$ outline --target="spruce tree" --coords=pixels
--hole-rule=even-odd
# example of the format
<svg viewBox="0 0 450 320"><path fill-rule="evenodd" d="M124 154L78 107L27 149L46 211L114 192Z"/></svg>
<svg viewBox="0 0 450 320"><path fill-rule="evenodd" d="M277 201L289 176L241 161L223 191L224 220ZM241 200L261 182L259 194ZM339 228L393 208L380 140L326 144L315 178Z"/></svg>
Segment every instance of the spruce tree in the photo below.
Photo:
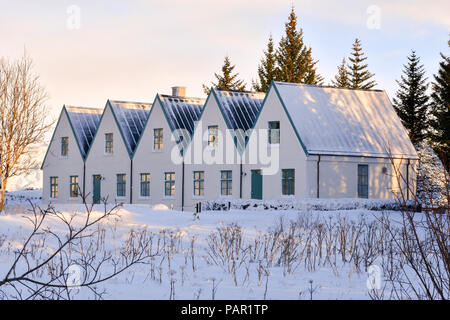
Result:
<svg viewBox="0 0 450 320"><path fill-rule="evenodd" d="M332 85L338 88L349 88L350 86L349 76L346 64L346 61L345 56L342 61L341 65L338 66L338 72L335 76L334 80L332 80Z"/></svg>
<svg viewBox="0 0 450 320"><path fill-rule="evenodd" d="M308 84L318 85L322 85L323 83L324 78L320 75L317 73L317 69L315 65L317 64L317 61L314 61L312 57L312 52L311 48L309 48L306 53L305 58L305 66L306 72L303 79L303 83Z"/></svg>
<svg viewBox="0 0 450 320"><path fill-rule="evenodd" d="M404 75L402 75L400 81L396 81L399 87L396 96L393 100L393 105L403 124L408 131L411 141L416 144L422 141L425 137L427 126L427 117L429 105L429 98L426 93L427 87L424 66L420 63L420 59L413 50L410 55L407 57L408 61L403 70Z"/></svg>
<svg viewBox="0 0 450 320"><path fill-rule="evenodd" d="M261 60L260 64L258 67L258 74L259 80L253 84L253 89L257 91L266 92L268 89L272 80L278 80L276 62L275 52L272 35L270 35L266 51L264 51L264 56Z"/></svg>
<svg viewBox="0 0 450 320"><path fill-rule="evenodd" d="M349 70L350 88L357 89L370 89L377 85L375 81L370 79L375 75L367 71L368 65L363 63L367 58L362 51L360 39L355 39L352 49L351 55L348 60L352 63L348 65Z"/></svg>
<svg viewBox="0 0 450 320"><path fill-rule="evenodd" d="M278 69L279 80L282 81L297 83L317 83L321 81L321 77L317 75L315 68L317 61L314 61L311 56L311 49L309 49L304 45L303 38L303 31L301 28L297 31L297 17L292 6L291 12L285 25L285 34L280 41L276 54L276 58Z"/></svg>
<svg viewBox="0 0 450 320"><path fill-rule="evenodd" d="M223 65L221 70L221 74L215 73L214 74L217 82L211 82L211 85L216 88L230 90L245 90L245 85L244 81L238 78L239 73L232 74L236 65L232 65L229 56L225 56ZM207 85L203 85L203 89L206 94L209 94L210 89Z"/></svg>
<svg viewBox="0 0 450 320"><path fill-rule="evenodd" d="M434 77L434 82L432 83L431 106L431 113L432 117L430 120L430 124L432 128L431 136L435 149L441 154L441 159L444 163L446 165L447 171L450 171L450 58L441 53L442 60L439 64L439 68L438 72Z"/></svg>

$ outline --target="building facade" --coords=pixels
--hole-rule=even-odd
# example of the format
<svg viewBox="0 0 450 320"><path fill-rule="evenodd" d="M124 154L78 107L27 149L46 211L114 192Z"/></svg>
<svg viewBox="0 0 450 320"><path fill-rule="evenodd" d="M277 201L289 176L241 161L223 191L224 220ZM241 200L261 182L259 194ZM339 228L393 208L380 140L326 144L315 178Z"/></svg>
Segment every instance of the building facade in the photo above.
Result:
<svg viewBox="0 0 450 320"><path fill-rule="evenodd" d="M204 200L226 199L335 198L395 198L401 190L410 198L414 197L417 155L404 127L395 112L385 92L378 90L355 90L277 82L272 83L267 93L212 89L206 99L185 97L185 87L174 87L171 95L157 95L153 103L141 103L117 101L108 101L101 115L96 111L95 133L84 148L73 148L77 133L85 128L71 126L68 108L64 108L42 166L44 173L44 201L57 202L81 201L68 195L73 185L73 176L82 176L78 183L88 202L97 203L101 201L159 205L178 210L194 210L195 204ZM69 139L68 157L60 155L66 147L65 136ZM54 194L56 176L59 194ZM403 176L397 180L398 173Z"/></svg>

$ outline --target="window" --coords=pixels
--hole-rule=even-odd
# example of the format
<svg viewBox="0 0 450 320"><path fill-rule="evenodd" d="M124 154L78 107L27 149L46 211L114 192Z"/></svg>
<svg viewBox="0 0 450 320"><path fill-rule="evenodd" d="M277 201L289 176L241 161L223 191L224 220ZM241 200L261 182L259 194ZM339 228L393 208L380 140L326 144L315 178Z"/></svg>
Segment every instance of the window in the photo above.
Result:
<svg viewBox="0 0 450 320"><path fill-rule="evenodd" d="M193 174L194 192L194 196L204 196L204 171L194 171Z"/></svg>
<svg viewBox="0 0 450 320"><path fill-rule="evenodd" d="M50 198L55 199L58 197L58 177L50 177Z"/></svg>
<svg viewBox="0 0 450 320"><path fill-rule="evenodd" d="M358 166L358 198L368 198L368 165L364 165L360 164Z"/></svg>
<svg viewBox="0 0 450 320"><path fill-rule="evenodd" d="M218 145L218 126L209 126L208 129L208 146L211 147L217 147Z"/></svg>
<svg viewBox="0 0 450 320"><path fill-rule="evenodd" d="M150 174L148 173L141 173L140 176L140 196L143 197L149 197L150 195Z"/></svg>
<svg viewBox="0 0 450 320"><path fill-rule="evenodd" d="M153 149L156 150L162 150L163 148L163 129L159 128L160 129L154 129L154 144Z"/></svg>
<svg viewBox="0 0 450 320"><path fill-rule="evenodd" d="M125 197L126 195L126 175L124 174L117 174L117 193L116 191L117 197Z"/></svg>
<svg viewBox="0 0 450 320"><path fill-rule="evenodd" d="M62 137L61 140L61 156L67 156L68 154L68 150L69 138L67 137Z"/></svg>
<svg viewBox="0 0 450 320"><path fill-rule="evenodd" d="M170 197L175 195L175 173L173 172L165 172L165 195L166 197Z"/></svg>
<svg viewBox="0 0 450 320"><path fill-rule="evenodd" d="M268 124L268 143L271 144L279 144L280 142L280 122L278 121L270 121Z"/></svg>
<svg viewBox="0 0 450 320"><path fill-rule="evenodd" d="M113 152L113 133L106 133L105 136L105 153L108 154L112 154Z"/></svg>
<svg viewBox="0 0 450 320"><path fill-rule="evenodd" d="M225 171L221 171L221 195L226 196L232 195L232 172L231 170L227 170Z"/></svg>
<svg viewBox="0 0 450 320"><path fill-rule="evenodd" d="M70 197L75 198L78 196L79 187L78 182L78 176L70 176Z"/></svg>
<svg viewBox="0 0 450 320"><path fill-rule="evenodd" d="M282 195L294 195L295 193L295 169L282 169Z"/></svg>

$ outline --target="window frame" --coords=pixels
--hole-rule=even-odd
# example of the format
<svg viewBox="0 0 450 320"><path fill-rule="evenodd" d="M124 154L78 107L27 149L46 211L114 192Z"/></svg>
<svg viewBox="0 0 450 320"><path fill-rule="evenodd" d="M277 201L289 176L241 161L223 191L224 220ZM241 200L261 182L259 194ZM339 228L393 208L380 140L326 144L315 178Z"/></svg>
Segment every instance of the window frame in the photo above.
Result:
<svg viewBox="0 0 450 320"><path fill-rule="evenodd" d="M221 196L232 196L232 170L221 170L220 176L220 180ZM225 178L224 175L224 174L226 174ZM228 175L229 173L229 177Z"/></svg>
<svg viewBox="0 0 450 320"><path fill-rule="evenodd" d="M159 151L163 150L164 142L164 135L163 128L154 128L153 131L153 151Z"/></svg>
<svg viewBox="0 0 450 320"><path fill-rule="evenodd" d="M125 198L126 196L126 174L122 173L118 174L116 174L116 197L119 198ZM120 191L118 190L123 191L123 194L118 192ZM119 180L119 178L123 178L123 180Z"/></svg>
<svg viewBox="0 0 450 320"><path fill-rule="evenodd" d="M281 140L280 132L281 134L280 127L280 121L269 121L268 124L268 144L271 145L279 145ZM278 141L276 142L272 142L272 132L276 132L278 133L277 138L278 136ZM277 124L278 128L274 128L270 127L274 124Z"/></svg>
<svg viewBox="0 0 450 320"><path fill-rule="evenodd" d="M281 175L282 181L281 189L282 196L294 196L295 194L295 169L282 169L282 177ZM293 173L290 176L289 173Z"/></svg>
<svg viewBox="0 0 450 320"><path fill-rule="evenodd" d="M61 137L61 145L60 156L63 157L68 157L69 149L69 137Z"/></svg>
<svg viewBox="0 0 450 320"><path fill-rule="evenodd" d="M114 143L113 133L105 133L105 150L104 150L107 155L113 154L113 141ZM110 136L110 140L109 138Z"/></svg>
<svg viewBox="0 0 450 320"><path fill-rule="evenodd" d="M58 197L59 189L59 185L58 187L59 180L58 176L51 176L50 179L50 199L57 199Z"/></svg>
<svg viewBox="0 0 450 320"><path fill-rule="evenodd" d="M208 142L207 146L211 148L217 148L218 146L219 140L219 132L218 125L210 125L212 126L208 126ZM215 134L212 133L214 129L215 133ZM215 139L210 139L213 137L215 137Z"/></svg>
<svg viewBox="0 0 450 320"><path fill-rule="evenodd" d="M204 171L193 171L193 196L196 197L204 197L204 183L205 179L204 178L205 176Z"/></svg>
<svg viewBox="0 0 450 320"><path fill-rule="evenodd" d="M173 198L175 195L175 172L164 172L164 197L167 198ZM168 179L168 175L170 179L169 181ZM170 191L168 195L168 190L170 190Z"/></svg>
<svg viewBox="0 0 450 320"><path fill-rule="evenodd" d="M146 198L150 197L150 185L151 177L150 173L140 173L140 197L142 198ZM143 180L143 177L147 177L149 179L147 180ZM144 191L147 191L145 194Z"/></svg>
<svg viewBox="0 0 450 320"><path fill-rule="evenodd" d="M70 184L69 193L69 197L72 198L77 198L79 194L78 185L79 187L79 179L78 175L71 175L69 178L69 186ZM76 180L74 183L73 178L77 179Z"/></svg>
<svg viewBox="0 0 450 320"><path fill-rule="evenodd" d="M358 198L367 199L369 198L369 165L367 164L358 164L357 169L357 196ZM364 167L366 170L366 174L362 176L362 172L361 172ZM366 180L365 185L362 180L365 176ZM364 191L366 192L364 194L363 190Z"/></svg>

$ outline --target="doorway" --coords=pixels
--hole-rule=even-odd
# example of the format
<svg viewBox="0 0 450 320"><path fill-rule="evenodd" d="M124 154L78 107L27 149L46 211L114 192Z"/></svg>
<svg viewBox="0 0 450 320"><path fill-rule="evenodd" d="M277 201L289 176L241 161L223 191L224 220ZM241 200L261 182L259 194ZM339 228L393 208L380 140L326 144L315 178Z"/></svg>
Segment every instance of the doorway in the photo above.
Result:
<svg viewBox="0 0 450 320"><path fill-rule="evenodd" d="M263 188L263 184L261 170L251 170L251 198L253 199L257 199L262 200L262 196L263 192L262 193Z"/></svg>
<svg viewBox="0 0 450 320"><path fill-rule="evenodd" d="M98 204L100 203L101 195L101 175L93 175L93 202L94 204Z"/></svg>

